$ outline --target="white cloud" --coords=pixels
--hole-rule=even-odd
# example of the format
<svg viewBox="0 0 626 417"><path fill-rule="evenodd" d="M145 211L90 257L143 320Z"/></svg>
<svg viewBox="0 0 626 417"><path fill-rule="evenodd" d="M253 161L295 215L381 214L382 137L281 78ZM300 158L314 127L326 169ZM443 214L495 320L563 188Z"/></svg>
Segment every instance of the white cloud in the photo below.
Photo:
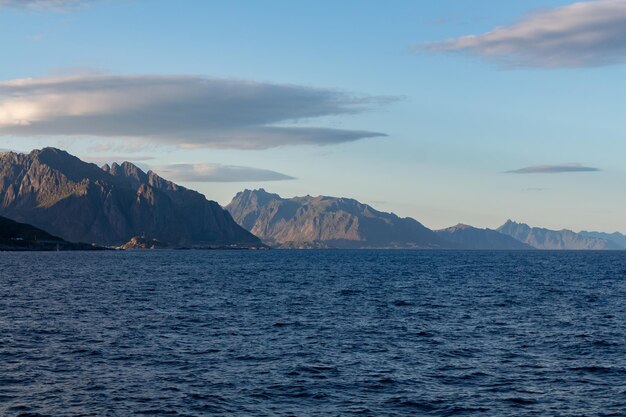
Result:
<svg viewBox="0 0 626 417"><path fill-rule="evenodd" d="M77 7L85 3L87 3L92 0L0 0L0 7L24 8L37 9L48 9L65 10Z"/></svg>
<svg viewBox="0 0 626 417"><path fill-rule="evenodd" d="M532 166L510 171L506 173L521 174L555 174L562 173L585 172L597 172L601 170L593 167L584 166L581 164L575 163L573 164L549 165L544 165Z"/></svg>
<svg viewBox="0 0 626 417"><path fill-rule="evenodd" d="M129 160L134 164L139 166L141 162L149 161L155 159L155 157L149 156L135 155L130 158L128 156L114 155L102 155L100 156L91 156L81 157L81 160L99 165L103 165L108 163L117 162L121 162Z"/></svg>
<svg viewBox="0 0 626 417"><path fill-rule="evenodd" d="M187 182L259 182L289 180L294 179L293 177L270 170L247 167L222 165L218 164L203 163L201 164L173 164L153 168L160 175L176 181Z"/></svg>
<svg viewBox="0 0 626 417"><path fill-rule="evenodd" d="M311 144L326 145L385 135L375 132L314 127L298 127L293 123L321 117L355 114L396 99L387 97L370 97L356 96L334 90L228 79L185 76L157 76L153 75L121 76L90 74L86 75L13 80L0 82L0 135L29 136L75 136L143 139L147 141L191 147L262 149L285 145Z"/></svg>
<svg viewBox="0 0 626 417"><path fill-rule="evenodd" d="M445 41L426 44L418 48L439 52L464 52L486 58L498 60L506 65L549 68L576 67L593 67L620 63L626 60L626 0L597 0L586 2L579 2L564 7L540 11L528 15L516 23L508 26L498 27L487 33L478 35L471 35Z"/></svg>

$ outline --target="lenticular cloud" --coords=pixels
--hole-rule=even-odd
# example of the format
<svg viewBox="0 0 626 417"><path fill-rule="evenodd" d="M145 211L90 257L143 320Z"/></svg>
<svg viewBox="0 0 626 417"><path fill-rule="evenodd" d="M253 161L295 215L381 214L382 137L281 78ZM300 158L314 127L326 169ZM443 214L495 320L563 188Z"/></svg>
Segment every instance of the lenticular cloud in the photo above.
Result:
<svg viewBox="0 0 626 417"><path fill-rule="evenodd" d="M496 28L490 32L478 35L471 35L440 42L435 42L420 46L419 48L437 52L462 52L498 61L511 66L519 66L549 68L561 68L594 67L620 63L626 61L626 0L599 0L587 2L580 2L564 7L533 13L514 24Z"/></svg>
<svg viewBox="0 0 626 417"><path fill-rule="evenodd" d="M45 135L132 138L187 147L200 147L262 149L287 145L327 145L386 135L376 132L309 126L308 121L315 118L354 114L393 100L393 98L356 96L333 90L239 80L186 76L132 76L86 75L82 76L23 79L0 82L0 135L29 136Z"/></svg>

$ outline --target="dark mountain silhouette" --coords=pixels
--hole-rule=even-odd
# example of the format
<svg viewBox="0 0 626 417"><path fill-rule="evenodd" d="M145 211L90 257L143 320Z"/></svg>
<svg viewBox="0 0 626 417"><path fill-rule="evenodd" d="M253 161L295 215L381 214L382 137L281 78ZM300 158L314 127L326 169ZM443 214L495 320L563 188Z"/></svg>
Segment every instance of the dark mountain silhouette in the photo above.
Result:
<svg viewBox="0 0 626 417"><path fill-rule="evenodd" d="M512 237L490 229L480 229L466 225L460 224L452 227L436 231L439 236L449 242L456 244L459 248L477 250L530 250L534 248Z"/></svg>
<svg viewBox="0 0 626 417"><path fill-rule="evenodd" d="M227 208L239 224L259 237L266 243L277 246L300 248L318 247L323 248L442 248L448 245L432 231L413 219L399 217L394 214L380 212L367 205L352 199L321 196L315 197L308 196L285 199L261 189L252 191L246 190L237 194Z"/></svg>
<svg viewBox="0 0 626 417"><path fill-rule="evenodd" d="M576 233L570 230L561 230L557 231L541 228L531 227L525 224L509 220L497 230L502 233L508 235L537 249L562 250L618 250L622 249L619 245L607 240L595 237L591 237Z"/></svg>
<svg viewBox="0 0 626 417"><path fill-rule="evenodd" d="M45 251L58 250L90 250L101 249L93 245L77 243L71 243L28 224L19 223L4 217L0 217L0 251L13 250L41 250Z"/></svg>
<svg viewBox="0 0 626 417"><path fill-rule="evenodd" d="M0 215L34 225L66 240L96 243L102 245L120 245L137 236L158 240L173 246L260 245L260 240L236 224L228 213L215 202L207 200L203 195L175 184L160 177L150 170L146 173L131 163L115 164L101 168L94 164L86 163L64 151L52 148L39 149L27 155L9 152L0 154Z"/></svg>

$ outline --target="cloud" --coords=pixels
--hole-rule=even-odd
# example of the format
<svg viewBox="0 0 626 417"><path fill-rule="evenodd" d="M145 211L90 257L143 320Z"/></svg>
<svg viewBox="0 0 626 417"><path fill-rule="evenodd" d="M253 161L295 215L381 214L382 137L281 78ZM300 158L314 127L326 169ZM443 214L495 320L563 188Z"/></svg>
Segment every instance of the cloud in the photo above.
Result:
<svg viewBox="0 0 626 417"><path fill-rule="evenodd" d="M259 182L272 181L291 180L296 178L283 174L269 170L255 168L205 163L200 164L175 164L155 167L154 171L165 177L176 181L187 182Z"/></svg>
<svg viewBox="0 0 626 417"><path fill-rule="evenodd" d="M77 7L83 4L90 2L90 0L0 0L0 7L39 9L46 9L65 10Z"/></svg>
<svg viewBox="0 0 626 417"><path fill-rule="evenodd" d="M372 204L373 205L389 205L389 203L388 201L380 200L372 200L368 202Z"/></svg>
<svg viewBox="0 0 626 417"><path fill-rule="evenodd" d="M434 42L419 46L418 48L438 52L463 52L486 58L498 60L506 65L547 68L567 68L594 67L620 63L626 60L626 0L598 0L586 2L578 2L564 7L539 11L529 14L514 24L496 28L485 34L467 36L440 42Z"/></svg>
<svg viewBox="0 0 626 417"><path fill-rule="evenodd" d="M156 158L149 156L134 156L130 158L127 156L104 155L102 156L93 156L81 157L82 160L87 162L94 163L98 165L103 165L107 163L127 161L131 162L137 165L137 162L143 162L153 160Z"/></svg>
<svg viewBox="0 0 626 417"><path fill-rule="evenodd" d="M602 171L597 168L584 166L580 164L562 164L560 165L544 165L532 166L510 171L507 171L507 173L518 174L556 174L563 173L586 172L597 172Z"/></svg>
<svg viewBox="0 0 626 417"><path fill-rule="evenodd" d="M386 135L377 132L302 126L313 118L356 114L396 100L392 97L376 97L358 96L334 90L284 84L274 84L241 80L187 76L168 76L152 75L118 76L99 74L80 75L0 81L0 135L27 136L73 136L141 139L153 143L172 144L190 148L202 147L252 149L263 149L286 145L329 145Z"/></svg>

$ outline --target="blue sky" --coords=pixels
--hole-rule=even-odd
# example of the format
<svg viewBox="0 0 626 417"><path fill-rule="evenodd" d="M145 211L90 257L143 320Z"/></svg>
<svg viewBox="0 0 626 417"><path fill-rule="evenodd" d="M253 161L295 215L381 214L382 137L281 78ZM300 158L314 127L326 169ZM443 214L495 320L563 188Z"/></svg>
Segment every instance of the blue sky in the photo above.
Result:
<svg viewBox="0 0 626 417"><path fill-rule="evenodd" d="M433 229L462 223L495 228L509 218L543 227L626 231L624 111L626 92L626 42L620 28L626 26L623 0L599 0L572 6L572 1L406 1L230 2L201 0L0 1L0 51L0 148L23 150L55 145L94 162L129 160L171 178L225 205L241 188L263 188L286 196L323 194L356 198L381 210L414 217ZM556 25L561 34L557 41L545 35L545 25ZM581 24L579 16L594 20ZM151 127L142 131L140 121Z"/></svg>

